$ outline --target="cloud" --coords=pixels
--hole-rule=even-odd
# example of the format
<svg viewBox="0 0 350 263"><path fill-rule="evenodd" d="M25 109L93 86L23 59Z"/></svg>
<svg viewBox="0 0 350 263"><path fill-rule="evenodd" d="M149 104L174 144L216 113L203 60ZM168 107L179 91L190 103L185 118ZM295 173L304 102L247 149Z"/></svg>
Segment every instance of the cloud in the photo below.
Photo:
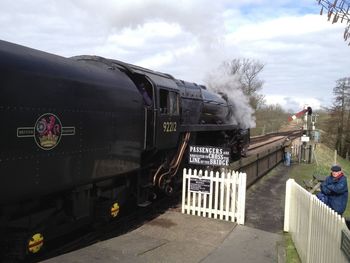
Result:
<svg viewBox="0 0 350 263"><path fill-rule="evenodd" d="M1 39L64 56L72 56L82 54L98 55L140 65L171 74L179 78L194 82L203 83L205 76L216 68L224 60L243 57L257 59L266 64L261 76L265 83L262 91L266 96L279 95L303 98L312 98L325 104L330 103L333 85L338 78L349 76L347 59L349 47L341 40L345 24L330 24L325 16L318 16L319 8L316 2L305 0L298 1L284 0L273 1L261 0L239 0L235 1L223 0L214 1L208 0L183 0L175 1L153 0L108 1L80 0L75 1L29 0L18 1L2 0L0 6Z"/></svg>
<svg viewBox="0 0 350 263"><path fill-rule="evenodd" d="M324 17L317 15L299 16L278 18L256 24L247 24L235 32L231 33L227 38L228 43L239 46L243 57L248 56L258 59L265 63L265 68L261 75L265 82L263 90L264 94L274 94L281 93L290 96L300 96L314 98L327 104L331 102L332 89L336 80L343 76L347 76L348 72L346 65L347 57L346 55L349 51L348 47L341 39L343 29L343 25L327 23Z"/></svg>
<svg viewBox="0 0 350 263"><path fill-rule="evenodd" d="M309 106L313 109L316 110L321 109L322 105L322 101L319 100L315 98L301 97L295 96L273 95L265 95L265 100L267 104L272 105L278 104L282 106L285 110L291 113L296 113L304 109L306 107L304 106Z"/></svg>

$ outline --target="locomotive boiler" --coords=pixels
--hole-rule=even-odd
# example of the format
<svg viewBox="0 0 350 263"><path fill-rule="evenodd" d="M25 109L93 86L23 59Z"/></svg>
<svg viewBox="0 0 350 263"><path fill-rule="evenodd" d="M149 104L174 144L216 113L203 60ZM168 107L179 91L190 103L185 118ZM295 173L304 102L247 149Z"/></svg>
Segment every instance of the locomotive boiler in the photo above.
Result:
<svg viewBox="0 0 350 263"><path fill-rule="evenodd" d="M188 144L221 146L230 149L232 157L239 156L246 149L249 142L249 131L231 123L233 108L227 97L211 92L203 86L177 79L168 74L161 73L119 61L95 56L81 56L65 58L0 40L0 117L1 125L0 148L0 230L11 248L9 253L30 254L41 250L46 241L70 230L72 224L82 224L94 222L98 220L107 221L117 217L127 200L135 200L139 206L147 206L155 194L161 192L171 195L179 177L179 167L186 162L186 149Z"/></svg>

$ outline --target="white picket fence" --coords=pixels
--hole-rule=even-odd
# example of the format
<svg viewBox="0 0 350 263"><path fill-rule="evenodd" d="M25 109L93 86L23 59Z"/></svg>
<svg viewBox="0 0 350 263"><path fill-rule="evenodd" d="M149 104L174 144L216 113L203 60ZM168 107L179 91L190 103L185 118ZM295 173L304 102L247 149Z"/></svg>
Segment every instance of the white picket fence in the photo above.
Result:
<svg viewBox="0 0 350 263"><path fill-rule="evenodd" d="M191 170L183 169L183 176L182 207L182 213L184 213L235 222L235 221L239 224L244 224L245 214L246 179L246 173L230 172L214 173L214 172ZM203 188L197 186L203 184Z"/></svg>
<svg viewBox="0 0 350 263"><path fill-rule="evenodd" d="M295 246L302 262L328 262L335 262L340 263L349 261L341 249L341 240L342 230L350 237L350 232L346 225L345 220L339 215L323 203L318 200L316 196L311 194L295 182L294 179L288 179L286 186L285 213L284 220L284 231L290 232Z"/></svg>

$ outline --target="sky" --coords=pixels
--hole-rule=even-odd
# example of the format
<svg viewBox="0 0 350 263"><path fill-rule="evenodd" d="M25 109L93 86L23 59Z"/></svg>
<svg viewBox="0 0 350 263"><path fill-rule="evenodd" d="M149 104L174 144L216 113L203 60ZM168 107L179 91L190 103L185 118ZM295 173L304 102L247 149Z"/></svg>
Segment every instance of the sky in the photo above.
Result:
<svg viewBox="0 0 350 263"><path fill-rule="evenodd" d="M216 70L223 61L239 58L247 58L259 61L265 65L260 77L264 82L261 92L268 104L279 104L287 110L297 112L303 109L306 104L315 110L323 106L330 106L333 98L332 91L337 79L350 76L348 64L350 48L343 39L345 24L328 22L326 14L321 16L318 1L308 0L214 0L114 0L29 0L0 0L0 39L66 57L81 55L96 55L119 60L170 74L177 78L204 85L210 73Z"/></svg>

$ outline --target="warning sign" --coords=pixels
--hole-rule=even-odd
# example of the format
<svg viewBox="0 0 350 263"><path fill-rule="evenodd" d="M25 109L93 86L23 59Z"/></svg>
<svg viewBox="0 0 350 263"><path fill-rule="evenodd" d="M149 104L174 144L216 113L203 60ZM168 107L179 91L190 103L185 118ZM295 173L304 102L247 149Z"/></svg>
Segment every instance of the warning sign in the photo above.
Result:
<svg viewBox="0 0 350 263"><path fill-rule="evenodd" d="M210 180L208 179L190 178L190 191L206 193L210 193Z"/></svg>
<svg viewBox="0 0 350 263"><path fill-rule="evenodd" d="M189 163L192 164L208 166L228 166L230 162L230 153L229 149L219 148L221 147L201 146L189 146Z"/></svg>

